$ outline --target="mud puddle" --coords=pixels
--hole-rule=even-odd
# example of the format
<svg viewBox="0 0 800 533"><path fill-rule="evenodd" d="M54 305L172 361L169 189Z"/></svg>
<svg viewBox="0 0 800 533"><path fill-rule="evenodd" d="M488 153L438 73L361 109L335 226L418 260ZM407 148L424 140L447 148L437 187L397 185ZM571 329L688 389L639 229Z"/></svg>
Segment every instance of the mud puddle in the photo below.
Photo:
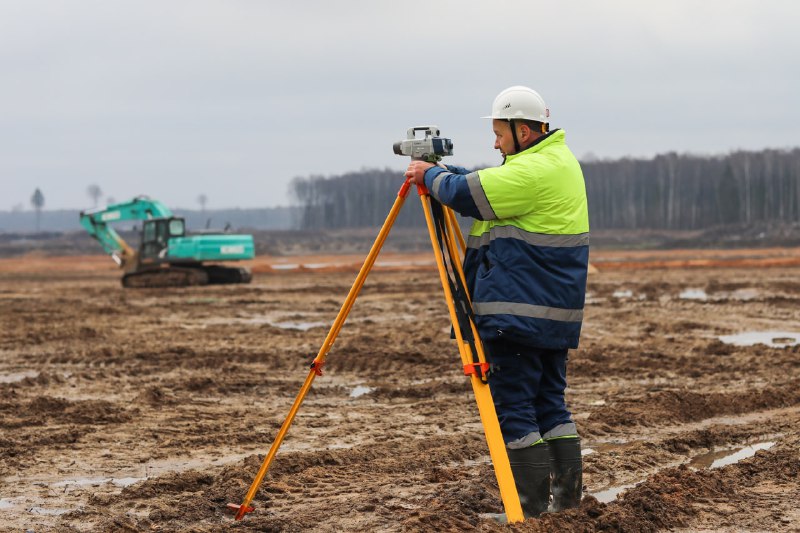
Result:
<svg viewBox="0 0 800 533"><path fill-rule="evenodd" d="M694 469L701 469L705 468L714 469L737 463L755 455L757 451L771 449L776 443L776 441L764 441L745 446L712 451L695 457L687 464Z"/></svg>
<svg viewBox="0 0 800 533"><path fill-rule="evenodd" d="M370 393L376 390L376 387L361 386L359 385L352 389L349 395L349 397L353 398L357 398Z"/></svg>
<svg viewBox="0 0 800 533"><path fill-rule="evenodd" d="M25 372L20 372L0 375L0 383L13 383L21 381L27 378L35 379L40 373L37 371L23 371Z"/></svg>
<svg viewBox="0 0 800 533"><path fill-rule="evenodd" d="M748 346L763 345L776 348L784 348L794 346L800 343L800 333L795 332L777 331L751 331L730 335L724 335L717 337L721 342L744 347Z"/></svg>

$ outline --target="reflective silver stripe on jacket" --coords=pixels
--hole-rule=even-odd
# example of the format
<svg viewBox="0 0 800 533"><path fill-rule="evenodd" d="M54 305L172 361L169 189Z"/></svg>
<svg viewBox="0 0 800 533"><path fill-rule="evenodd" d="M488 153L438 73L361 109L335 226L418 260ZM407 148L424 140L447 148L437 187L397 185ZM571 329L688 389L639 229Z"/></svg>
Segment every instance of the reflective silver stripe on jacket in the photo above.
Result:
<svg viewBox="0 0 800 533"><path fill-rule="evenodd" d="M439 195L439 189L444 176L448 172L441 172L433 179L432 186L429 192L437 201L441 202Z"/></svg>
<svg viewBox="0 0 800 533"><path fill-rule="evenodd" d="M495 220L497 218L480 183L480 180L478 172L472 172L465 177L473 200L483 220Z"/></svg>
<svg viewBox="0 0 800 533"><path fill-rule="evenodd" d="M515 226L494 226L488 231L479 236L470 235L468 238L467 247L476 249L490 244L491 240L498 238L511 238L521 240L533 246L566 247L571 247L584 246L589 244L589 233L558 235L546 234L529 232L521 229Z"/></svg>
<svg viewBox="0 0 800 533"><path fill-rule="evenodd" d="M473 302L473 308L476 315L485 315L506 314L534 318L554 320L565 322L581 322L583 318L583 309L568 309L545 306L520 303L506 302Z"/></svg>

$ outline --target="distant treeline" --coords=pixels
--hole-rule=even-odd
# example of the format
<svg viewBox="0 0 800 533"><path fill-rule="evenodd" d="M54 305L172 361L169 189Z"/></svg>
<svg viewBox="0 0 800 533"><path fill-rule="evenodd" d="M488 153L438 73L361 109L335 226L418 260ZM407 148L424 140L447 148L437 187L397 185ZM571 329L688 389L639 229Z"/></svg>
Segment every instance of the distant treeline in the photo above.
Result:
<svg viewBox="0 0 800 533"><path fill-rule="evenodd" d="M676 230L702 229L718 225L800 221L800 148L789 150L738 151L722 156L681 155L670 153L647 159L624 159L582 162L586 182L591 226L596 229L614 228ZM294 179L289 188L300 204L299 224L304 229L332 229L381 225L388 213L403 179L399 170L366 170L331 177L315 176ZM413 190L396 224L405 227L424 226L424 220Z"/></svg>
<svg viewBox="0 0 800 533"><path fill-rule="evenodd" d="M667 154L650 159L627 159L583 163L592 226L596 228L698 229L721 225L800 221L800 148L789 150L738 151L724 156L706 156Z"/></svg>
<svg viewBox="0 0 800 533"><path fill-rule="evenodd" d="M403 170L377 169L367 169L330 177L316 176L294 178L290 185L290 193L298 200L301 211L299 219L300 229L332 229L379 226L383 224L397 196L404 179ZM395 223L396 227L425 227L425 221L420 202L417 198L416 189L412 189Z"/></svg>

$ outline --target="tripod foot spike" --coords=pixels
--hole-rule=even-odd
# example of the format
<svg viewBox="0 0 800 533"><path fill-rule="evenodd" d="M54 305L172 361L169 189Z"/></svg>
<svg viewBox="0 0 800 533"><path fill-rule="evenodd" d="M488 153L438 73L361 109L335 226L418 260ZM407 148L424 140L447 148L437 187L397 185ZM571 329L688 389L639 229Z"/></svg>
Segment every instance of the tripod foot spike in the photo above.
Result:
<svg viewBox="0 0 800 533"><path fill-rule="evenodd" d="M253 506L245 506L238 504L232 503L227 504L227 508L231 510L236 512L235 520L241 520L245 514L255 511Z"/></svg>

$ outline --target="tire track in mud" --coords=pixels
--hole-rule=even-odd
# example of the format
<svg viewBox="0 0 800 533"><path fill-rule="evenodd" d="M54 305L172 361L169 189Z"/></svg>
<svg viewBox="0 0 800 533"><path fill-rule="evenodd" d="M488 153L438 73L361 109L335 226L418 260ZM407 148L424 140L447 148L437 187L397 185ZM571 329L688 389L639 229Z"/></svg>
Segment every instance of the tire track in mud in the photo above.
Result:
<svg viewBox="0 0 800 533"><path fill-rule="evenodd" d="M653 392L649 392L640 397L616 401L609 405L594 409L587 418L578 423L582 433L589 436L613 434L626 426L649 427L679 422L686 423L722 415L740 414L783 407L796 406L800 403L800 380L792 380L789 384L780 386L768 386L761 389L727 393L702 393L684 389Z"/></svg>

